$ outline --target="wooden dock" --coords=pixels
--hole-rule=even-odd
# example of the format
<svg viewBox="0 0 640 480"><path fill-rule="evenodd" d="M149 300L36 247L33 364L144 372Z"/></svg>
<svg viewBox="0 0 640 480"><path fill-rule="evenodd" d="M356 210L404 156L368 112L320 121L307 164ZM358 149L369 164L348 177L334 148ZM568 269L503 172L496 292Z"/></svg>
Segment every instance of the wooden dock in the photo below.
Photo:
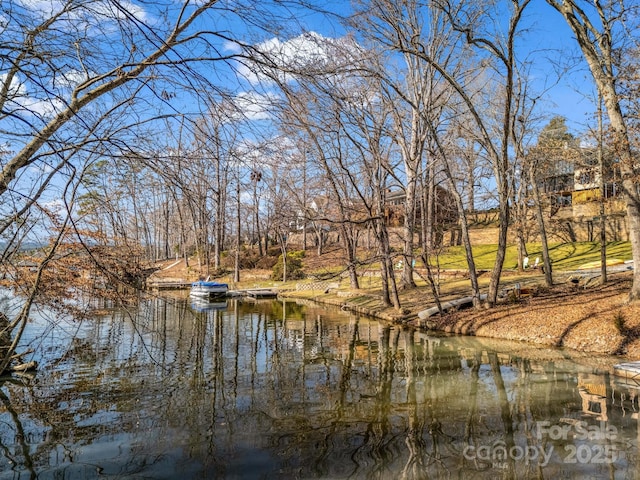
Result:
<svg viewBox="0 0 640 480"><path fill-rule="evenodd" d="M626 384L633 386L637 388L640 387L640 360L635 362L627 362L614 365L614 375L624 378Z"/></svg>
<svg viewBox="0 0 640 480"><path fill-rule="evenodd" d="M278 290L271 288L254 288L250 289L234 290L229 290L227 293L228 296L233 297L246 297L256 299L276 298L278 294Z"/></svg>
<svg viewBox="0 0 640 480"><path fill-rule="evenodd" d="M273 288L265 287L267 288L253 288L237 290L229 290L224 294L216 295L219 297L248 297L254 299L259 299L276 298L278 294L278 290ZM160 279L148 282L146 286L150 289L155 290L178 290L189 289L191 286L193 281L189 281L175 278L177 279Z"/></svg>
<svg viewBox="0 0 640 480"><path fill-rule="evenodd" d="M147 288L154 290L171 290L188 289L191 287L192 281L188 281L180 279L168 279L166 280L158 280L147 282Z"/></svg>
<svg viewBox="0 0 640 480"><path fill-rule="evenodd" d="M246 291L246 295L252 298L275 298L278 294L277 290L269 288L261 288L259 289L251 289Z"/></svg>

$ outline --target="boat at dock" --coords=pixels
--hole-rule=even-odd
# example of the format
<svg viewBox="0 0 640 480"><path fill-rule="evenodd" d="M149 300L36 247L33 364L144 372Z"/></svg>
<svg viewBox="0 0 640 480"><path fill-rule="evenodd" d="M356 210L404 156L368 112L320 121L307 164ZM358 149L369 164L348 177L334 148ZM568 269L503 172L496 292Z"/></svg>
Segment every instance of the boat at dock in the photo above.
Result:
<svg viewBox="0 0 640 480"><path fill-rule="evenodd" d="M206 297L225 296L228 291L228 284L210 281L201 280L191 283L190 296L197 297Z"/></svg>
<svg viewBox="0 0 640 480"><path fill-rule="evenodd" d="M216 297L212 299L200 297L193 297L191 302L191 306L192 310L196 312L201 313L212 311L222 311L227 309L228 305L226 298L220 298Z"/></svg>

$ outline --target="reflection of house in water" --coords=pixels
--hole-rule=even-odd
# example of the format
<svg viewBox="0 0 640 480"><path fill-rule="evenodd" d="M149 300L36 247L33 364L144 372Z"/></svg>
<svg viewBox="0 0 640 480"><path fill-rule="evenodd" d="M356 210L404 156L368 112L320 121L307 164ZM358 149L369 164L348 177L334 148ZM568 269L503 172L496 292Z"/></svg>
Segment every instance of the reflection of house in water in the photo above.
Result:
<svg viewBox="0 0 640 480"><path fill-rule="evenodd" d="M628 233L625 220L625 206L621 193L619 165L609 157L604 160L605 167L601 169L595 151L588 149L582 149L578 160L549 160L544 167L542 176L538 180L538 186L549 202L547 212L549 219L555 224L560 234L564 233L569 241L592 241L594 237L594 224L596 224L595 231L599 231L601 199L604 191L604 205L608 238L612 240L628 240Z"/></svg>
<svg viewBox="0 0 640 480"><path fill-rule="evenodd" d="M582 409L584 413L594 417L597 420L608 421L607 404L607 386L604 377L598 375L584 374L579 374L578 379L578 391L582 401Z"/></svg>
<svg viewBox="0 0 640 480"><path fill-rule="evenodd" d="M373 320L354 317L346 324L318 314L313 321L287 320L282 324L285 329L281 336L287 351L301 353L309 361L307 375L311 374L311 364L318 360L322 360L318 365L323 366L340 375L342 366L348 366L352 383L363 385L381 375L382 369L388 369L399 385L416 372L427 376L432 380L468 374L469 369L480 366L482 371L489 372L485 378L490 384L496 372L494 366L500 366L500 374L505 382L515 382L518 377L527 378L535 383L554 383L549 391L564 398L562 407L573 412L571 416L596 421L615 422L626 415L638 420L640 382L596 373L578 373L559 387L555 380L558 371L564 372L563 358L558 360L526 358L516 354L496 351L478 345L474 338L434 337L428 333L400 330ZM403 388L393 393L400 398L403 394ZM375 390L378 386L375 382L368 386Z"/></svg>
<svg viewBox="0 0 640 480"><path fill-rule="evenodd" d="M299 352L304 352L305 336L303 330L291 329L287 329L287 343L289 348L293 348Z"/></svg>

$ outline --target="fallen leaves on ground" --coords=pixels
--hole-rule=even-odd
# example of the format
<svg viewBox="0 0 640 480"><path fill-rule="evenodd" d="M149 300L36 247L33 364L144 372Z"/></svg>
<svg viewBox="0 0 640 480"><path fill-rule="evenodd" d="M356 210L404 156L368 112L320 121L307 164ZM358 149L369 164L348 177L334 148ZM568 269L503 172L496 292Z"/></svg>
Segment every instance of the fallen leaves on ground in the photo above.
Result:
<svg viewBox="0 0 640 480"><path fill-rule="evenodd" d="M618 276L604 285L595 285L586 289L569 284L558 285L534 295L488 309L480 310L464 309L433 319L436 329L448 332L524 341L543 345L562 346L584 351L640 357L640 302L626 303L633 277L627 274Z"/></svg>

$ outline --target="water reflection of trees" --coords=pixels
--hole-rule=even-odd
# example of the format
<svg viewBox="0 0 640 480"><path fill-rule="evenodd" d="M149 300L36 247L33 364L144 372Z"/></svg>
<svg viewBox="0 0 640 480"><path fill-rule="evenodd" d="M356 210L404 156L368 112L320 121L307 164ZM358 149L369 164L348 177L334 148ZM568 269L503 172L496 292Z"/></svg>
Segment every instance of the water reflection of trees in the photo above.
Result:
<svg viewBox="0 0 640 480"><path fill-rule="evenodd" d="M79 466L124 475L170 470L188 476L205 473L223 477L256 473L283 477L434 478L465 475L508 478L549 477L561 470L565 443L538 436L536 422L544 420L553 425L571 420L602 421L616 425L621 433L614 443L622 452L636 437L638 400L596 371L559 357L551 361L498 352L476 339L438 337L312 306L275 302L244 303L230 300L229 308L193 309L189 303L156 299L144 304L133 315L122 312L91 321L69 344L67 352L30 388L6 388L1 445L5 462L19 463L19 471L78 471ZM509 455L488 459L465 455L466 448L498 445L511 448L557 448L552 465L520 461ZM635 457L623 455L614 468L632 472L636 464ZM610 465L592 466L588 473L609 473ZM19 439L30 436L31 451Z"/></svg>

